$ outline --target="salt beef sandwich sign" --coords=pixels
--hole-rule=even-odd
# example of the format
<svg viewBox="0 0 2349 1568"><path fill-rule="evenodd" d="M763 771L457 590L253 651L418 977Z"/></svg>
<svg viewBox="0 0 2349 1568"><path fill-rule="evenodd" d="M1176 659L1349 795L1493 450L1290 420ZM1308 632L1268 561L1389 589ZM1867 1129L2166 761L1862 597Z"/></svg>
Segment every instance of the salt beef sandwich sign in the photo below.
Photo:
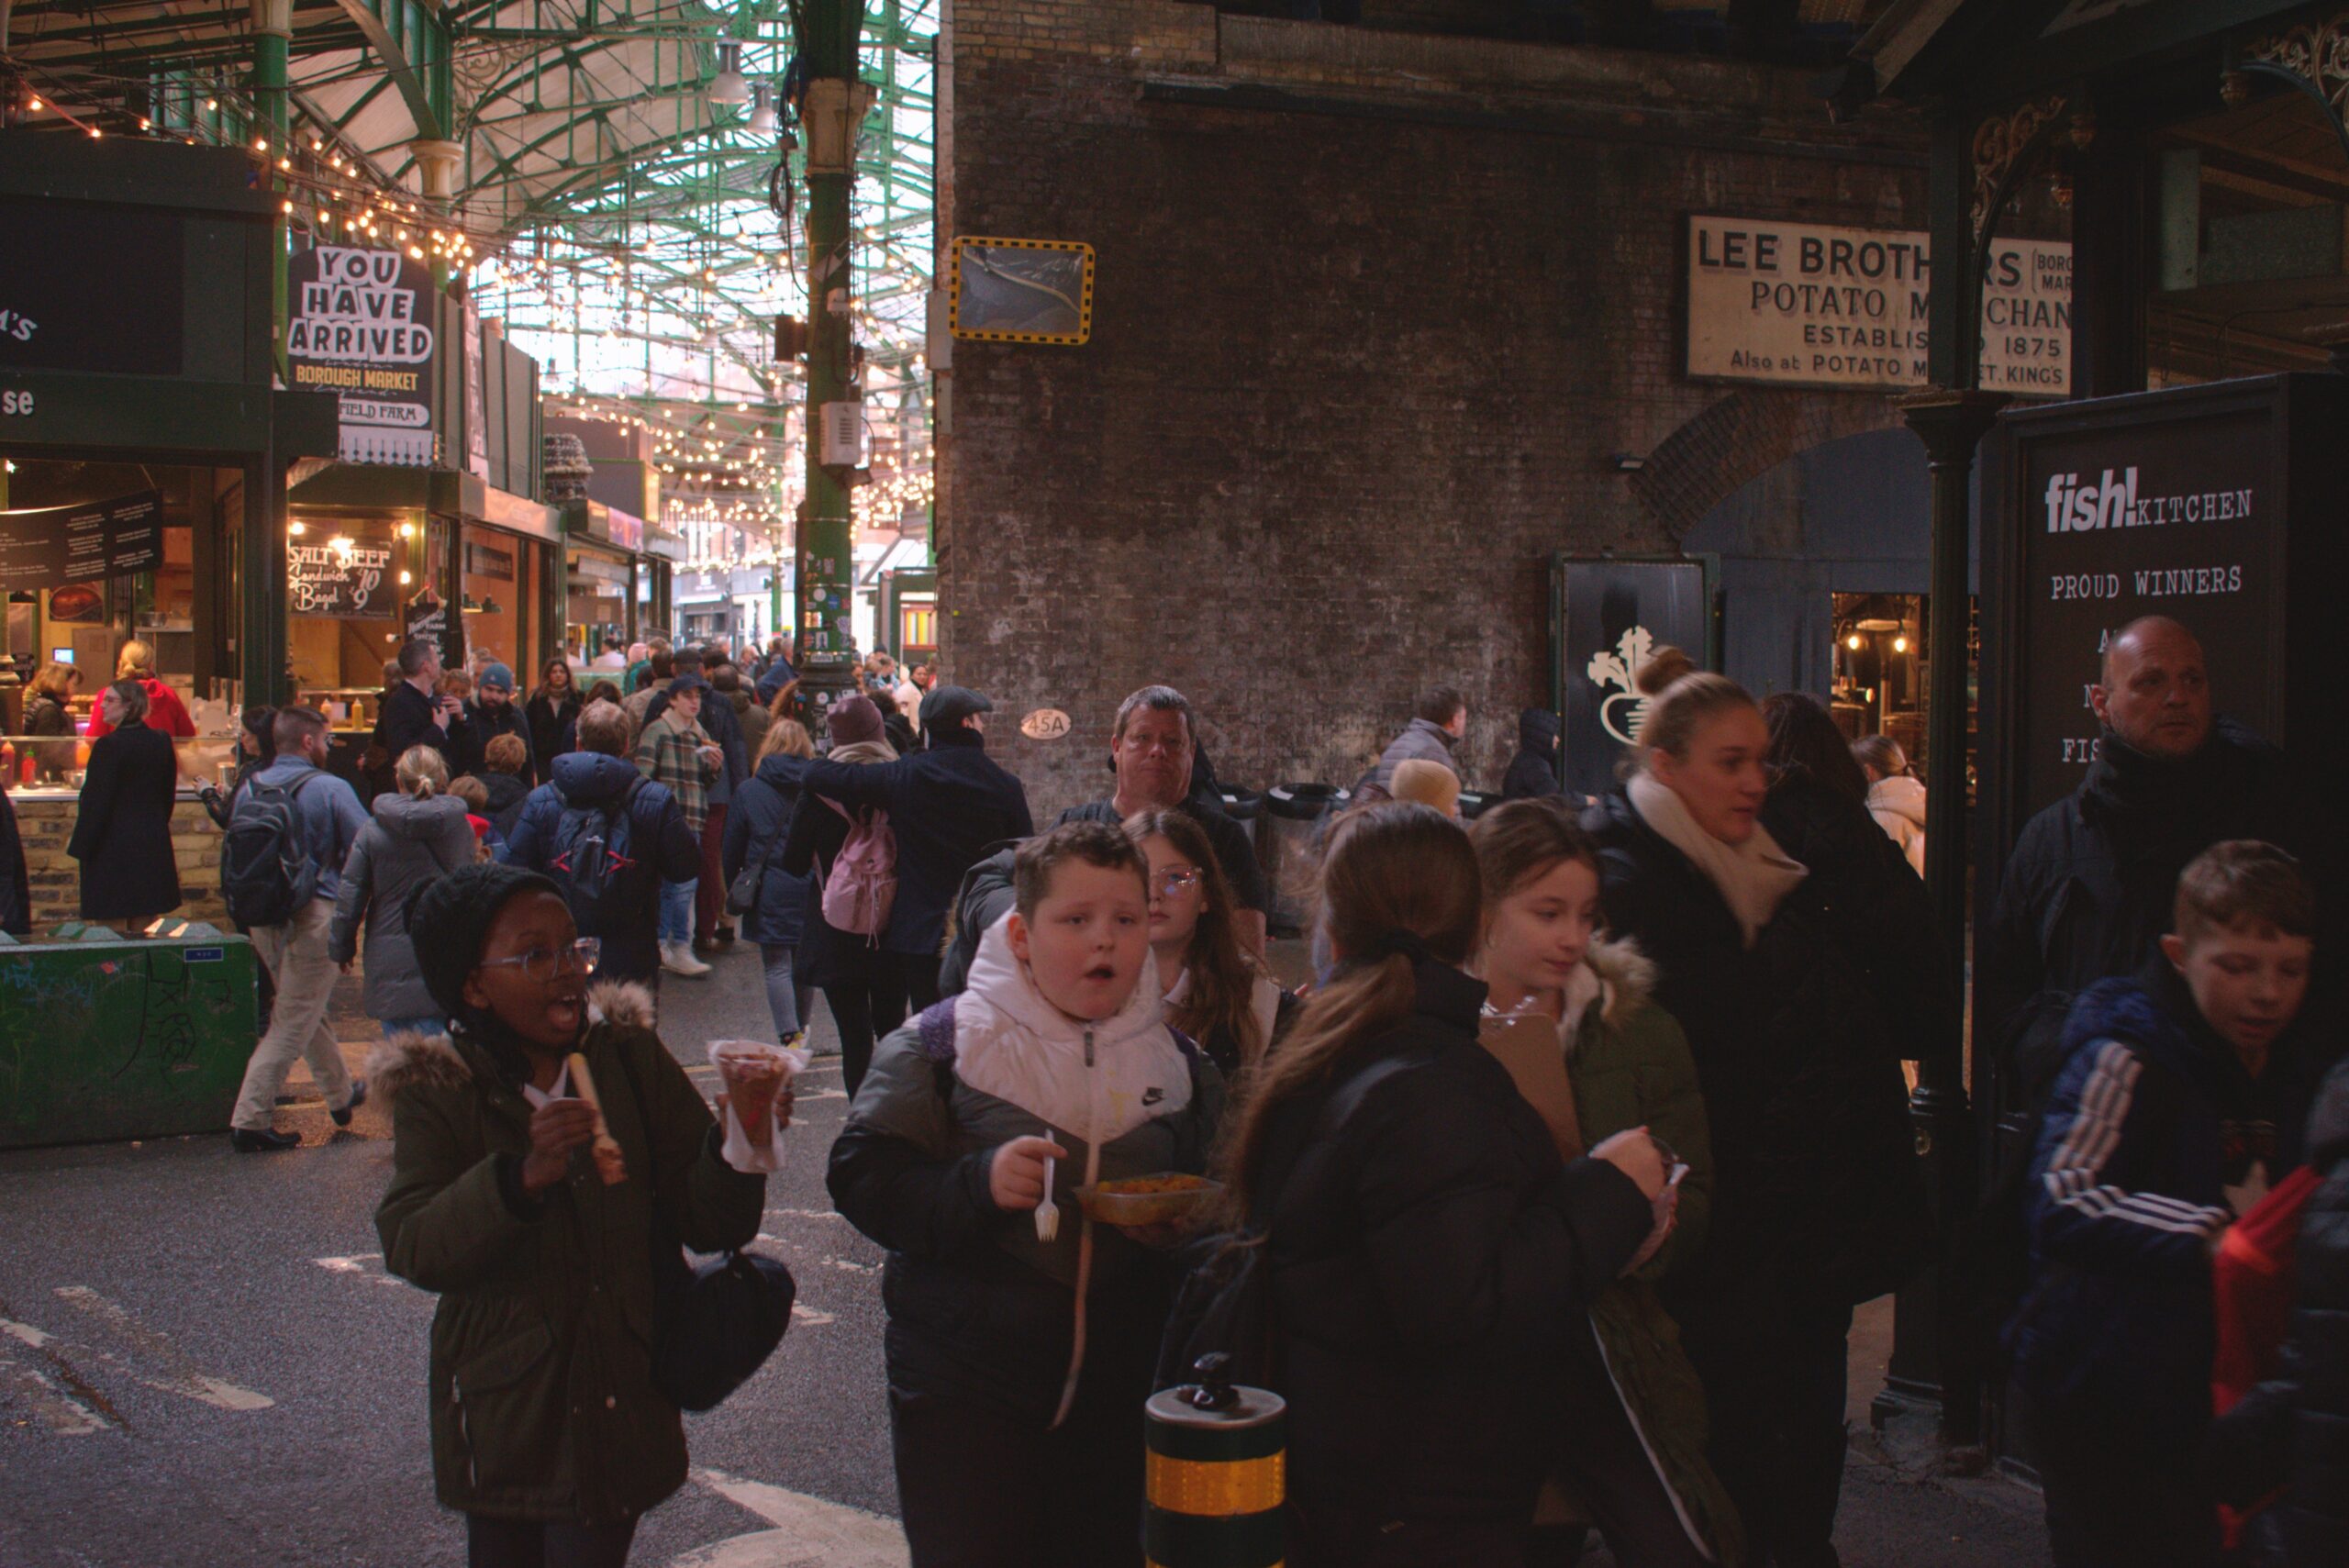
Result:
<svg viewBox="0 0 2349 1568"><path fill-rule="evenodd" d="M1931 258L1927 233L1693 215L1688 218L1687 370L1691 378L1852 390L1904 390L1926 385ZM2023 397L2070 396L2071 250L2069 243L2001 239L1991 245L1982 288L1979 387Z"/></svg>
<svg viewBox="0 0 2349 1568"><path fill-rule="evenodd" d="M432 296L429 274L425 266L395 250L319 246L295 255L289 262L288 359L295 389L336 392L340 404L339 456L344 462L429 466L435 457L431 412L431 373L436 336L426 317Z"/></svg>

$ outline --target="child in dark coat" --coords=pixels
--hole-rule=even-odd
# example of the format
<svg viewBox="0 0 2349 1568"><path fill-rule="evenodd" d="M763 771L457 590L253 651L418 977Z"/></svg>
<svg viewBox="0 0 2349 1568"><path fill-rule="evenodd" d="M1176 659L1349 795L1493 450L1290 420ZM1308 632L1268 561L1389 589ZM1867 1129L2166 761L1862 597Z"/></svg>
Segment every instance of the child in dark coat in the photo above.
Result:
<svg viewBox="0 0 2349 1568"><path fill-rule="evenodd" d="M2065 1062L2042 1120L2027 1200L2033 1281L2007 1332L2018 1380L2033 1403L2053 1558L2059 1567L2214 1563L2218 1554L2217 1516L2198 1461L2210 1421L2214 1344L2211 1259L2226 1229L2296 1164L2313 1080L2289 1031L2308 988L2316 914L2314 895L2289 855L2267 844L2241 840L2218 844L2189 864L2178 881L2173 932L2137 979L2102 982L2079 996L2065 1027Z"/></svg>

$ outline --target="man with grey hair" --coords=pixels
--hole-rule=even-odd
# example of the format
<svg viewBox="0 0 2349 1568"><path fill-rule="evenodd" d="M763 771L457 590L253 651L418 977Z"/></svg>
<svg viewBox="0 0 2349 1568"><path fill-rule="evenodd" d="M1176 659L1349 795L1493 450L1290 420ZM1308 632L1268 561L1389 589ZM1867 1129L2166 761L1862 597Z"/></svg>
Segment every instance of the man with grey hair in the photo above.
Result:
<svg viewBox="0 0 2349 1568"><path fill-rule="evenodd" d="M2283 753L2255 732L2213 714L2209 672L2200 641L2179 621L2157 614L2132 620L2108 638L2099 683L2087 695L2102 728L2096 759L2074 794L2044 808L2026 825L2006 866L1990 940L1981 957L1985 985L1980 1024L2015 1066L2025 1099L2035 1100L2061 1062L2060 1034L2072 997L2099 980L2131 975L2154 957L2156 940L2168 930L2178 873L2203 851L2222 840L2257 839L2298 855L2324 900L2318 950L2338 951L2332 938L2341 930L2338 828L2332 815L2288 778Z"/></svg>
<svg viewBox="0 0 2349 1568"><path fill-rule="evenodd" d="M1192 780L1197 751L1191 705L1171 686L1153 684L1131 694L1121 703L1114 722L1109 762L1118 782L1113 796L1068 809L1058 823L1084 820L1119 823L1139 811L1179 809L1195 818L1206 833L1241 907L1233 913L1234 926L1247 949L1261 955L1265 940L1269 894L1246 829L1216 806L1192 795Z"/></svg>

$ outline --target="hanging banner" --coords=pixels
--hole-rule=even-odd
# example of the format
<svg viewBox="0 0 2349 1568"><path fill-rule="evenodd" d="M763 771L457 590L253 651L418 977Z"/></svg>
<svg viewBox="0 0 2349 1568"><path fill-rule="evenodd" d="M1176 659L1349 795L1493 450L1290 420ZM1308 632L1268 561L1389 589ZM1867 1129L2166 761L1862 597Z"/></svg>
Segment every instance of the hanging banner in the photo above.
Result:
<svg viewBox="0 0 2349 1568"><path fill-rule="evenodd" d="M29 589L115 577L154 568L161 562L161 495L151 490L113 499L78 506L0 512L0 589Z"/></svg>
<svg viewBox="0 0 2349 1568"><path fill-rule="evenodd" d="M479 314L470 298L462 306L463 373L465 410L466 470L485 481L490 477L486 437L487 417L484 376L484 345Z"/></svg>
<svg viewBox="0 0 2349 1568"><path fill-rule="evenodd" d="M288 541L289 602L293 615L343 619L384 619L394 613L395 595L390 586L394 544L389 533L357 530L319 540L309 534Z"/></svg>
<svg viewBox="0 0 2349 1568"><path fill-rule="evenodd" d="M1926 386L1931 260L1927 233L1694 215L1687 221L1687 373L1693 378L1856 390L1905 390ZM2066 242L2001 239L1991 245L1983 287L1979 388L2026 397L2069 397L2072 247Z"/></svg>
<svg viewBox="0 0 2349 1568"><path fill-rule="evenodd" d="M289 261L287 353L295 389L334 391L340 398L340 457L346 462L429 467L436 454L430 394L436 339L429 321L433 295L427 267L398 250L319 246L295 254Z"/></svg>

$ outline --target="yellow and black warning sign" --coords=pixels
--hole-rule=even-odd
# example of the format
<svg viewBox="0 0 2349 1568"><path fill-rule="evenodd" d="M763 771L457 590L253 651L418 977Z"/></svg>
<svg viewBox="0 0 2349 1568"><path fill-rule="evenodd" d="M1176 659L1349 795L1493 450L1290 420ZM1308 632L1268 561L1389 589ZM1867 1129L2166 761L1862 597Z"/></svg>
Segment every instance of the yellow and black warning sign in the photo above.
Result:
<svg viewBox="0 0 2349 1568"><path fill-rule="evenodd" d="M951 242L948 281L951 328L954 338L974 340L1041 344L1081 345L1089 340L1095 270L1095 249L1084 242L981 237L958 237Z"/></svg>

